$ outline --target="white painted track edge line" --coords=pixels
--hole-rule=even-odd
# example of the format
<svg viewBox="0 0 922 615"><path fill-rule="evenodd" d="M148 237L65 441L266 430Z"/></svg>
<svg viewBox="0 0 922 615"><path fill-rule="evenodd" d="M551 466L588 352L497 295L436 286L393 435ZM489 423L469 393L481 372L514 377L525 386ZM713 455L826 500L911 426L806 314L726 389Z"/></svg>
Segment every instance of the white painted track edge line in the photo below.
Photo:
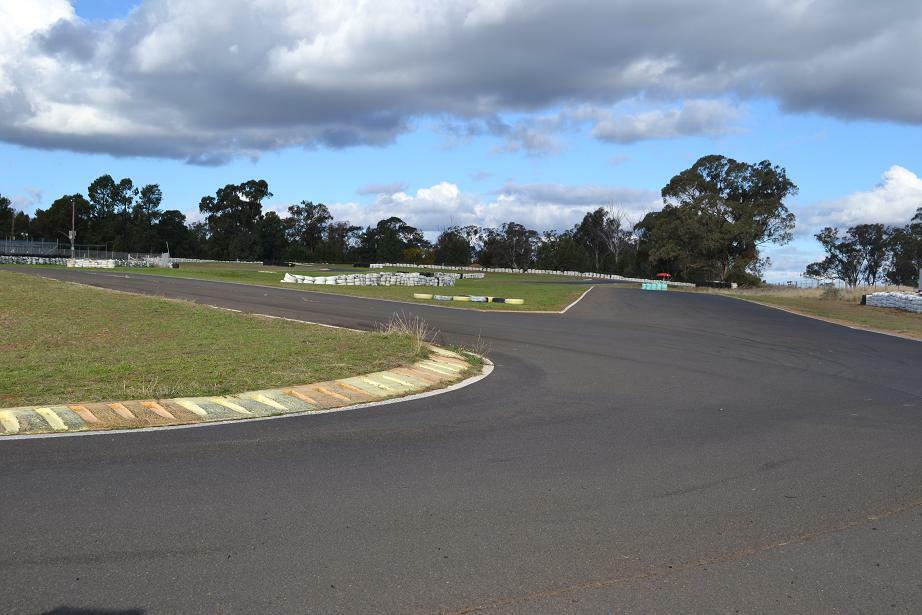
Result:
<svg viewBox="0 0 922 615"><path fill-rule="evenodd" d="M300 411L270 416L212 421L178 425L157 426L140 428L77 432L63 432L38 434L8 435L0 438L0 442L7 441L18 441L26 439L102 436L114 434L126 434L147 433L172 430L216 427L298 417L353 411L426 398L436 396L466 387L486 378L494 371L494 364L485 357L479 357L485 362L481 372L444 388L404 396L329 409Z"/></svg>
<svg viewBox="0 0 922 615"><path fill-rule="evenodd" d="M596 285L591 286L585 291L574 301L563 309L559 314L564 314L573 307L581 301Z"/></svg>

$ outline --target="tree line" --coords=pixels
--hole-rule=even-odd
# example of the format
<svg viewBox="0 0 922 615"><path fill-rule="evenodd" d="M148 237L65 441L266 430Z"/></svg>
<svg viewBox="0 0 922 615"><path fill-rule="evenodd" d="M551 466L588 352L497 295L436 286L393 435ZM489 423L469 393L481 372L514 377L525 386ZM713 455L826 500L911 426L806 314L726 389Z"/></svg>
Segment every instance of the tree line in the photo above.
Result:
<svg viewBox="0 0 922 615"><path fill-rule="evenodd" d="M103 175L92 182L88 187L86 196L80 193L61 196L46 209L37 209L32 216L13 209L10 199L0 195L0 233L8 238L53 241L69 244L69 232L74 228L78 244L104 246L108 250L126 252L163 252L167 244L186 254L194 253L196 249L192 230L187 224L185 214L176 210L161 210L162 192L158 184L136 186L129 177L117 181L109 175Z"/></svg>
<svg viewBox="0 0 922 615"><path fill-rule="evenodd" d="M9 200L0 196L0 232L66 243L73 210L79 244L106 244L115 251L171 252L174 256L226 260L266 260L342 262L397 262L450 265L480 264L485 267L592 271L646 278L665 271L679 280L697 282L713 280L758 284L768 261L760 252L764 245L790 242L796 219L785 203L798 190L783 168L768 161L751 164L718 155L703 157L671 179L662 190L663 208L634 221L614 206L589 210L573 228L540 232L512 220L496 227L453 226L442 229L434 241L427 240L422 232L395 215L364 227L335 219L325 204L308 200L289 206L284 216L263 207L272 195L266 180L256 179L224 186L199 200L200 220L189 222L179 210L161 210L162 193L158 185L135 186L130 178L98 177L83 194L65 195L31 217L12 209ZM890 272L899 269L909 276L912 258L900 256L898 266L876 270ZM834 260L810 272L838 276ZM835 231L825 238L841 252L849 251ZM888 246L897 246L896 231L887 230ZM913 249L904 241L897 250L909 256ZM916 233L911 225L898 234Z"/></svg>
<svg viewBox="0 0 922 615"><path fill-rule="evenodd" d="M881 224L862 224L851 227L842 232L837 228L826 227L814 236L822 246L826 255L824 259L807 266L805 276L828 280L839 280L852 287L862 284L870 286L885 282L897 285L913 286L917 284L922 266L922 206L920 206L911 220L904 226L889 226Z"/></svg>

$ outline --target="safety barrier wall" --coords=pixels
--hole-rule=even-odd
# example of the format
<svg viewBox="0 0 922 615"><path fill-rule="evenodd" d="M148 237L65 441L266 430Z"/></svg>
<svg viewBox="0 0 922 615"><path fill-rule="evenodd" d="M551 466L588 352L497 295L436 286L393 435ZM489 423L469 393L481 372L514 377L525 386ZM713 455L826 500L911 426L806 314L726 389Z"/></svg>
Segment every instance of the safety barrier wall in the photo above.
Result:
<svg viewBox="0 0 922 615"><path fill-rule="evenodd" d="M922 314L922 294L915 294L899 292L879 292L866 295L865 299L868 306L891 308Z"/></svg>
<svg viewBox="0 0 922 615"><path fill-rule="evenodd" d="M205 259L189 258L183 258L171 257L170 260L176 263L227 263L250 264L262 264L262 261L250 261L228 260Z"/></svg>
<svg viewBox="0 0 922 615"><path fill-rule="evenodd" d="M84 268L144 267L156 267L161 266L160 260L154 257L118 259L100 259L80 258L73 260L68 258L33 256L0 256L0 264L48 265L53 265Z"/></svg>
<svg viewBox="0 0 922 615"><path fill-rule="evenodd" d="M436 274L427 276L419 273L385 273L354 274L325 276L311 276L286 273L281 282L292 283L361 286L453 286L459 274Z"/></svg>
<svg viewBox="0 0 922 615"><path fill-rule="evenodd" d="M374 263L369 266L375 269L388 267L401 268L415 268L456 271L467 271L497 273L523 273L521 269L505 268L486 268L470 266L445 266L422 264L390 263ZM534 274L540 274L614 280L619 281L641 283L656 282L659 280L626 277L615 274L606 274L589 272L561 271L534 269L530 269L525 273ZM666 285L678 287L695 287L695 284L681 282L667 281Z"/></svg>
<svg viewBox="0 0 922 615"><path fill-rule="evenodd" d="M76 259L74 260L67 260L67 267L84 268L116 268L116 261L113 259Z"/></svg>
<svg viewBox="0 0 922 615"><path fill-rule="evenodd" d="M0 264L44 265L58 265L62 266L66 265L69 259L63 258L24 256L7 256L0 256Z"/></svg>

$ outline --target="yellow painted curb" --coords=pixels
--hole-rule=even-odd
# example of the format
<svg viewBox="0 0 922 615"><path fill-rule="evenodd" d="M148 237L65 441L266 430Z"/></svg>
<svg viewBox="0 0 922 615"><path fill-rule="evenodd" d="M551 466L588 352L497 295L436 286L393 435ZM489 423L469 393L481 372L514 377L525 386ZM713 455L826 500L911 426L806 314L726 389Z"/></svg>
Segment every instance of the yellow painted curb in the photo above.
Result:
<svg viewBox="0 0 922 615"><path fill-rule="evenodd" d="M53 430L58 431L64 431L68 429L61 419L51 408L44 407L35 409L36 413L46 420Z"/></svg>
<svg viewBox="0 0 922 615"><path fill-rule="evenodd" d="M246 415L251 415L252 413L245 408L231 401L225 397L211 397L210 401L223 406L241 414Z"/></svg>
<svg viewBox="0 0 922 615"><path fill-rule="evenodd" d="M15 434L19 433L20 427L19 422L15 415L10 411L0 411L0 426L2 426L7 434Z"/></svg>
<svg viewBox="0 0 922 615"><path fill-rule="evenodd" d="M175 403L195 414L200 417L204 418L208 416L207 412L200 406L194 402L190 400L186 399L176 399Z"/></svg>

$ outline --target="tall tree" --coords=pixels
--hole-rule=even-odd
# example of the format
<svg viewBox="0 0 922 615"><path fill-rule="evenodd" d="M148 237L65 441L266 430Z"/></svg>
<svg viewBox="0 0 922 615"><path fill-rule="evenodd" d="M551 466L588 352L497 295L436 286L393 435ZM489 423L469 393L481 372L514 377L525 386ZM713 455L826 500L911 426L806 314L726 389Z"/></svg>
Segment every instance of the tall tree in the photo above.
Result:
<svg viewBox="0 0 922 615"><path fill-rule="evenodd" d="M260 219L258 223L261 252L261 258L264 260L281 260L285 252L287 242L285 234L286 228L286 223L281 219L277 213L273 211L268 211Z"/></svg>
<svg viewBox="0 0 922 615"><path fill-rule="evenodd" d="M588 254L585 245L575 239L573 229L560 233L553 231L547 231L542 235L535 254L535 266L540 269L568 271L582 270L591 258Z"/></svg>
<svg viewBox="0 0 922 615"><path fill-rule="evenodd" d="M10 199L0 194L0 234L7 236L13 234L13 223L15 218L16 212L13 207Z"/></svg>
<svg viewBox="0 0 922 615"><path fill-rule="evenodd" d="M57 199L46 210L36 209L32 227L36 237L50 241L59 240L67 241L73 221L76 233L76 242L85 244L91 243L86 234L91 224L91 218L92 206L81 193L71 195L65 195Z"/></svg>
<svg viewBox="0 0 922 615"><path fill-rule="evenodd" d="M861 224L849 229L848 233L853 239L860 253L862 263L861 272L862 280L865 285L875 285L882 277L884 266L890 256L890 244L893 231L882 224Z"/></svg>
<svg viewBox="0 0 922 615"><path fill-rule="evenodd" d="M839 280L851 287L857 286L862 276L863 254L853 234L847 233L842 236L837 228L827 227L815 235L826 253L826 257L822 260L808 265L805 272L806 276L820 279Z"/></svg>
<svg viewBox="0 0 922 615"><path fill-rule="evenodd" d="M436 264L447 265L469 265L471 261L472 249L471 242L460 227L449 227L440 233L434 245L434 259Z"/></svg>
<svg viewBox="0 0 922 615"><path fill-rule="evenodd" d="M485 228L481 230L481 244L478 253L478 261L485 267L499 267L526 270L532 267L535 261L537 249L542 239L537 231L531 230L516 222L510 221L502 225L500 229Z"/></svg>
<svg viewBox="0 0 922 615"><path fill-rule="evenodd" d="M922 233L922 206L916 212L909 224L904 227L893 229L890 238L890 266L886 274L887 280L893 284L922 287Z"/></svg>
<svg viewBox="0 0 922 615"><path fill-rule="evenodd" d="M217 190L215 196L205 196L200 200L199 209L205 215L209 238L213 252L217 257L233 260L253 260L261 255L259 234L257 226L262 214L262 201L272 196L268 184L265 180L250 180L240 184L229 184Z"/></svg>
<svg viewBox="0 0 922 615"><path fill-rule="evenodd" d="M591 266L593 271L599 272L603 271L603 263L606 257L610 256L617 260L624 237L621 227L621 217L611 210L600 207L593 211L587 212L581 222L575 227L573 237L578 242L584 246L592 260Z"/></svg>
<svg viewBox="0 0 922 615"><path fill-rule="evenodd" d="M637 224L636 228L641 244L641 251L646 254L649 261L654 268L684 280L701 279L712 279L719 274L720 267L717 263L720 255L720 239L715 231L721 222L714 217L690 207L680 207L667 204L661 211L649 213Z"/></svg>
<svg viewBox="0 0 922 615"><path fill-rule="evenodd" d="M504 236L506 252L510 268L526 270L533 265L535 252L539 239L539 235L536 231L528 229L523 225L513 222L509 222L502 225L501 230Z"/></svg>
<svg viewBox="0 0 922 615"><path fill-rule="evenodd" d="M321 203L314 203L310 201L303 201L298 205L288 206L290 221L288 233L291 241L300 244L308 258L315 257L318 249L323 241L327 226L333 221L333 217L326 206Z"/></svg>
<svg viewBox="0 0 922 615"><path fill-rule="evenodd" d="M177 257L195 257L204 255L202 251L205 246L196 245L192 232L186 224L186 216L178 210L166 210L161 213L156 225L157 245L157 250L162 249Z"/></svg>
<svg viewBox="0 0 922 615"><path fill-rule="evenodd" d="M699 244L688 246L687 265L693 262L704 265L722 280L727 280L732 274L743 275L759 266L759 247L767 243L785 244L791 240L796 217L787 208L784 200L797 193L797 187L787 176L785 169L766 161L750 164L717 155L701 157L694 165L672 178L661 192L665 206L661 216L646 216L644 227L652 239L662 238L664 233L654 231L656 223L673 224L678 218L686 222L698 217L697 231L694 235ZM676 254L676 246L664 251ZM653 258L658 250L652 249L650 253Z"/></svg>
<svg viewBox="0 0 922 615"><path fill-rule="evenodd" d="M133 251L146 252L155 252L161 250L165 247L160 245L156 226L162 213L159 209L162 201L162 192L158 184L151 184L141 187L131 213L131 243Z"/></svg>
<svg viewBox="0 0 922 615"><path fill-rule="evenodd" d="M34 235L32 232L32 220L30 216L23 211L17 211L14 217L11 226L15 231L15 235L20 238L30 239L34 239Z"/></svg>
<svg viewBox="0 0 922 615"><path fill-rule="evenodd" d="M403 262L404 254L406 250L428 248L428 244L419 230L409 225L399 217L393 216L386 219L381 220L373 227L367 227L360 237L359 253L362 260L394 263Z"/></svg>
<svg viewBox="0 0 922 615"><path fill-rule="evenodd" d="M112 242L114 251L129 251L131 246L129 234L130 214L137 191L131 179L125 177L117 182L107 173L93 181L88 188L88 197L92 207L92 222L89 232L91 243L101 243Z"/></svg>
<svg viewBox="0 0 922 615"><path fill-rule="evenodd" d="M330 262L344 262L356 257L353 253L354 244L358 243L358 236L361 231L361 227L352 225L347 221L335 221L327 225L325 239L318 254L320 259Z"/></svg>
<svg viewBox="0 0 922 615"><path fill-rule="evenodd" d="M32 229L32 219L23 211L18 211L14 208L10 199L0 195L0 235L8 237L11 239L19 239L34 238L34 233Z"/></svg>

